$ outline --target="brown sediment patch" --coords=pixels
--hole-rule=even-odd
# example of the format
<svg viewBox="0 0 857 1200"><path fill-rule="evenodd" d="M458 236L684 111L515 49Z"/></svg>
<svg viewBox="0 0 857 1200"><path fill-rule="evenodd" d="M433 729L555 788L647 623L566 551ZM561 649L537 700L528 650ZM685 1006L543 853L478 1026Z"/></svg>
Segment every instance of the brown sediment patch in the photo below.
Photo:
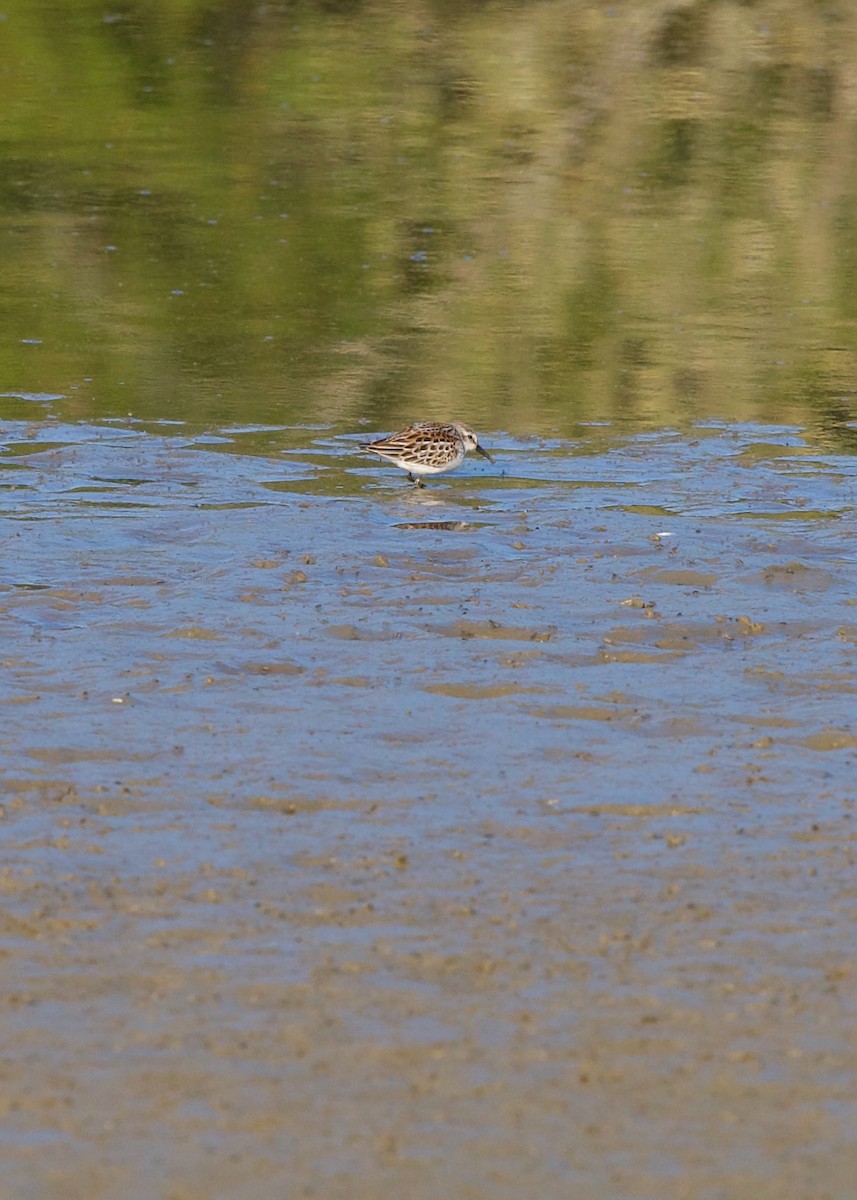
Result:
<svg viewBox="0 0 857 1200"><path fill-rule="evenodd" d="M510 695L528 693L543 694L552 690L542 687L522 687L511 684L483 685L463 684L433 684L425 686L423 690L429 693L443 695L453 698L479 700L501 698Z"/></svg>
<svg viewBox="0 0 857 1200"><path fill-rule="evenodd" d="M656 567L650 567L640 571L638 577L650 582L694 589L707 589L715 586L720 577L716 572L702 572L690 569L664 569Z"/></svg>
<svg viewBox="0 0 857 1200"><path fill-rule="evenodd" d="M830 671L822 673L810 672L793 676L785 671L763 666L758 666L746 669L745 675L765 684L772 693L796 696L822 693L847 695L857 693L857 680L853 671L839 672Z"/></svg>
<svg viewBox="0 0 857 1200"><path fill-rule="evenodd" d="M799 744L816 751L831 751L857 748L857 735L848 730L827 729L798 740Z"/></svg>
<svg viewBox="0 0 857 1200"><path fill-rule="evenodd" d="M55 764L114 762L147 762L161 757L161 751L157 750L147 753L135 752L121 746L111 746L96 749L73 747L36 747L25 749L24 754L40 762Z"/></svg>
<svg viewBox="0 0 857 1200"><path fill-rule="evenodd" d="M740 466L755 467L761 462L781 460L791 458L811 459L816 452L813 447L804 444L790 445L775 442L771 443L759 441L744 444L739 452L734 455L733 461Z"/></svg>
<svg viewBox="0 0 857 1200"><path fill-rule="evenodd" d="M215 664L216 668L228 674L242 674L260 676L295 676L305 672L305 668L289 660L245 663L237 667L232 667L226 664L220 663Z"/></svg>
<svg viewBox="0 0 857 1200"><path fill-rule="evenodd" d="M224 637L223 631L210 629L200 626L187 626L162 634L167 638L198 640L218 640Z"/></svg>
<svg viewBox="0 0 857 1200"><path fill-rule="evenodd" d="M814 676L814 682L819 692L835 694L852 694L857 693L857 676L851 671L846 673L830 673Z"/></svg>
<svg viewBox="0 0 857 1200"><path fill-rule="evenodd" d="M636 663L640 664L653 663L661 663L680 656L688 647L684 647L680 650L668 650L658 653L653 653L644 651L618 650L611 651L604 649L598 652L597 661L605 664L612 663Z"/></svg>
<svg viewBox="0 0 857 1200"><path fill-rule="evenodd" d="M835 583L835 576L827 569L809 566L799 561L793 561L786 564L775 564L763 569L761 573L761 579L768 586L779 587L798 592L822 592L830 588Z"/></svg>
<svg viewBox="0 0 857 1200"><path fill-rule="evenodd" d="M512 640L534 642L549 642L557 635L557 628L550 626L544 628L513 626L496 620L478 621L460 620L447 625L437 625L427 626L428 631L442 636L463 639Z"/></svg>
<svg viewBox="0 0 857 1200"><path fill-rule="evenodd" d="M158 577L152 577L141 575L116 575L104 579L100 581L103 586L108 587L160 587L165 585L166 579Z"/></svg>
<svg viewBox="0 0 857 1200"><path fill-rule="evenodd" d="M764 728L787 729L800 727L803 722L781 715L747 714L733 714L729 719L737 723L745 724L753 727Z"/></svg>
<svg viewBox="0 0 857 1200"><path fill-rule="evenodd" d="M74 783L60 780L39 780L15 778L7 778L0 781L0 792L5 797L15 797L19 802L28 796L41 802L59 805L80 803L81 793Z"/></svg>
<svg viewBox="0 0 857 1200"><path fill-rule="evenodd" d="M657 649L684 653L699 647L732 641L738 638L759 637L768 632L765 625L746 616L734 618L717 617L705 622L682 622L655 620L650 616L651 610L646 610L647 620L631 625L613 626L602 635L602 640L606 645L645 644Z"/></svg>
<svg viewBox="0 0 857 1200"><path fill-rule="evenodd" d="M484 522L471 522L463 520L446 520L444 521L402 522L396 524L395 528L407 530L428 530L462 532L482 527Z"/></svg>
<svg viewBox="0 0 857 1200"><path fill-rule="evenodd" d="M330 637L346 641L366 641L371 642L376 641L380 642L397 640L402 637L401 631L392 629L374 629L362 627L352 624L333 624L325 626L324 633Z"/></svg>
<svg viewBox="0 0 857 1200"><path fill-rule="evenodd" d="M529 715L555 720L577 720L619 724L628 728L637 728L645 722L646 715L637 709L590 705L554 705L528 709Z"/></svg>
<svg viewBox="0 0 857 1200"><path fill-rule="evenodd" d="M631 626L615 626L602 634L602 642L609 645L620 644L652 644L653 640L652 630L643 625L635 625Z"/></svg>
<svg viewBox="0 0 857 1200"><path fill-rule="evenodd" d="M705 809L701 807L682 804L660 804L654 803L650 805L620 804L605 802L598 802L591 804L575 804L563 806L563 812L583 814L593 816L623 816L637 818L656 818L698 815L704 813Z"/></svg>
<svg viewBox="0 0 857 1200"><path fill-rule="evenodd" d="M338 796L300 796L291 794L282 796L268 794L251 796L244 803L245 809L291 815L328 811L366 808L366 802L346 799Z"/></svg>

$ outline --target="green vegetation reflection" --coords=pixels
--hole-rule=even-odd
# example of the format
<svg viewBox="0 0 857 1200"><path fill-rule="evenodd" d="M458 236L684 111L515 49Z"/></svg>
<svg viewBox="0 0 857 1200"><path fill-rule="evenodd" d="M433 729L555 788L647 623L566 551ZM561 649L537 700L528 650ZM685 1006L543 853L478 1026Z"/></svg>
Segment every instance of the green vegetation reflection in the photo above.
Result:
<svg viewBox="0 0 857 1200"><path fill-rule="evenodd" d="M0 393L64 395L52 408L66 418L172 417L215 428L229 422L323 423L385 431L419 417L460 416L483 430L566 434L578 420L610 421L631 429L711 416L807 424L837 447L854 448L854 381L857 376L857 176L855 164L857 9L792 0L674 4L649 0L468 3L338 0L260 5L253 0L150 0L146 3L12 0L4 6L3 137L0 143L0 243L3 252Z"/></svg>

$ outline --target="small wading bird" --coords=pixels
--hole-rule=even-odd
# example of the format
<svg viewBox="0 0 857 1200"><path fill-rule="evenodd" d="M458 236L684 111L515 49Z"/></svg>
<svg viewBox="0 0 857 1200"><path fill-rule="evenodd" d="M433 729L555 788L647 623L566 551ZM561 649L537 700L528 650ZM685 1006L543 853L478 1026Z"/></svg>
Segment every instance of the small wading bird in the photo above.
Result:
<svg viewBox="0 0 857 1200"><path fill-rule="evenodd" d="M460 466L468 451L474 451L492 463L493 457L478 444L477 436L468 426L459 422L418 422L390 437L369 443L361 443L361 450L375 454L407 472L409 479L419 487L424 486L421 476L444 473Z"/></svg>

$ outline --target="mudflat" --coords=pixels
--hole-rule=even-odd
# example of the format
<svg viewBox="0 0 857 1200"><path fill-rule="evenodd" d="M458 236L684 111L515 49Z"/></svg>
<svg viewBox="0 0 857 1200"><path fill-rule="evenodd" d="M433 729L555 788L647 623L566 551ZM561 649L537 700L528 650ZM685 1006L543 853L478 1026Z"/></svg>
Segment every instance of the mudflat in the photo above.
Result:
<svg viewBox="0 0 857 1200"><path fill-rule="evenodd" d="M0 590L3 865L0 869L0 1129L5 1197L264 1200L280 1197L518 1200L522 1197L817 1200L850 1196L854 1171L857 940L854 918L857 602L854 459L795 429L710 424L674 434L526 442L486 429L497 464L475 463L419 492L393 470L360 461L349 432L306 433L307 454L260 455L226 429L218 447L171 429L6 423L1 534L7 568Z"/></svg>

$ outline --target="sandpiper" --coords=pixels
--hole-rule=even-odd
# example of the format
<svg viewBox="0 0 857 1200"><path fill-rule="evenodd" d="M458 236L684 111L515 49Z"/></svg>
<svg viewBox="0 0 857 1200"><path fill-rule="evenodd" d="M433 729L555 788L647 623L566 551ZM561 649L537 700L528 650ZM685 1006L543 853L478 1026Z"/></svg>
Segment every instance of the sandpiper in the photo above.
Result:
<svg viewBox="0 0 857 1200"><path fill-rule="evenodd" d="M419 422L384 439L360 445L362 450L373 453L406 471L409 479L419 487L424 486L421 476L442 473L453 470L460 466L468 451L473 451L492 462L492 456L480 446L473 430L464 423L454 422Z"/></svg>

